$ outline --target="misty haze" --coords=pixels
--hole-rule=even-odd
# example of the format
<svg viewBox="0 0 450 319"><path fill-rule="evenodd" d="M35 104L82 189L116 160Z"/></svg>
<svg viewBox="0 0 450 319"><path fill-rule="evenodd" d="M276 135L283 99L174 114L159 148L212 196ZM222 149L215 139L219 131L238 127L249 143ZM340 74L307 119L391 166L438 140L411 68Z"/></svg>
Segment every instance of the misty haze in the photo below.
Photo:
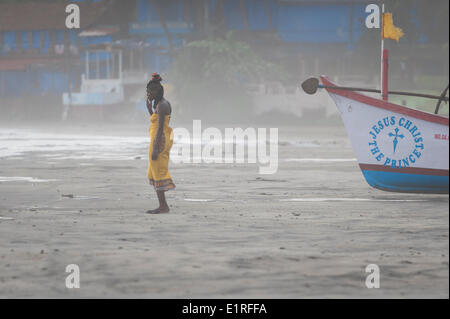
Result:
<svg viewBox="0 0 450 319"><path fill-rule="evenodd" d="M0 298L448 298L449 224L448 169L449 0L385 0L385 12L393 14L392 32L402 32L398 41L389 36L382 22L380 28L367 28L367 6L375 2L381 11L381 1L232 0L77 0L16 1L0 0L0 241ZM79 290L66 288L66 265L77 264L82 278ZM369 263L380 266L381 289L368 289L365 283Z"/></svg>

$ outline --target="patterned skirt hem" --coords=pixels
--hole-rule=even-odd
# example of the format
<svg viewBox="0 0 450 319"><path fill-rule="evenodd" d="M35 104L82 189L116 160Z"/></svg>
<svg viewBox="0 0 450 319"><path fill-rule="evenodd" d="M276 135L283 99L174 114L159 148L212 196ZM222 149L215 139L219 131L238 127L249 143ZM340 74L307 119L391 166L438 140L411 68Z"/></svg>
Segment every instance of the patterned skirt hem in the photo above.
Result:
<svg viewBox="0 0 450 319"><path fill-rule="evenodd" d="M156 191L166 191L171 190L176 188L175 185L171 179L160 180L156 181L152 179L149 179L149 183L154 186Z"/></svg>

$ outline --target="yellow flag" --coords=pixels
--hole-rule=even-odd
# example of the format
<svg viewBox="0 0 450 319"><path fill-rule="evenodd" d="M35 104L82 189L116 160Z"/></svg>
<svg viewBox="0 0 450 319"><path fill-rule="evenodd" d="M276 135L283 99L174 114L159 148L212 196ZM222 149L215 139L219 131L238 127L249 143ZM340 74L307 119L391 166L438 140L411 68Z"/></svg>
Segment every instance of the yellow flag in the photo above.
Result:
<svg viewBox="0 0 450 319"><path fill-rule="evenodd" d="M394 26L392 13L385 13L384 12L382 22L383 20L382 36L383 40L385 38L392 39L396 40L398 42L401 37L403 37L404 33L403 33L402 29L399 28Z"/></svg>

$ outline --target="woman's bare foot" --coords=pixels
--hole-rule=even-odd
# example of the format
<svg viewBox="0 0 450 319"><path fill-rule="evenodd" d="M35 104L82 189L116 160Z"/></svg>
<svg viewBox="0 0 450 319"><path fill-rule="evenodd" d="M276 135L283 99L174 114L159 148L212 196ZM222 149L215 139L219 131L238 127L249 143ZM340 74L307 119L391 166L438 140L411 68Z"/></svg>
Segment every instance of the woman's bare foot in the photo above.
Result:
<svg viewBox="0 0 450 319"><path fill-rule="evenodd" d="M167 207L160 207L158 208L153 210L149 210L145 213L150 214L156 214L169 213L169 208Z"/></svg>
<svg viewBox="0 0 450 319"><path fill-rule="evenodd" d="M164 191L157 191L157 194L159 202L159 207L156 209L147 211L146 213L151 214L155 214L168 213L169 211L169 207L166 201Z"/></svg>

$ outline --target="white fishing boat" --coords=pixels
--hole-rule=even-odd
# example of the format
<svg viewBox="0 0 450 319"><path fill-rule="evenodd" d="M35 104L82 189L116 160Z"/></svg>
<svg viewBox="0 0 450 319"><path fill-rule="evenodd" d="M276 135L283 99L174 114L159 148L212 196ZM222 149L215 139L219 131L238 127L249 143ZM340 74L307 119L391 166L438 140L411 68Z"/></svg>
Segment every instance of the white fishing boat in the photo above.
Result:
<svg viewBox="0 0 450 319"><path fill-rule="evenodd" d="M429 193L441 193L448 194L449 190L449 118L417 110L378 99L356 92L355 90L338 86L323 76L319 87L324 87L336 104L342 118L362 172L367 182L371 186L382 190L398 192Z"/></svg>
<svg viewBox="0 0 450 319"><path fill-rule="evenodd" d="M449 193L449 118L438 115L440 105L443 101L448 102L447 94L449 86L439 96L410 92L389 91L388 80L389 51L384 47L384 38L398 40L403 36L403 32L400 28L394 27L391 13L385 13L383 4L382 9L383 13L381 39L381 89L359 88L338 86L323 75L320 79L312 78L303 82L302 87L307 94L315 94L318 88L324 88L335 102L345 126L361 170L368 184L375 188L387 191L419 193ZM438 100L434 114L388 102L391 95L413 96ZM358 92L381 93L381 99L368 96Z"/></svg>

